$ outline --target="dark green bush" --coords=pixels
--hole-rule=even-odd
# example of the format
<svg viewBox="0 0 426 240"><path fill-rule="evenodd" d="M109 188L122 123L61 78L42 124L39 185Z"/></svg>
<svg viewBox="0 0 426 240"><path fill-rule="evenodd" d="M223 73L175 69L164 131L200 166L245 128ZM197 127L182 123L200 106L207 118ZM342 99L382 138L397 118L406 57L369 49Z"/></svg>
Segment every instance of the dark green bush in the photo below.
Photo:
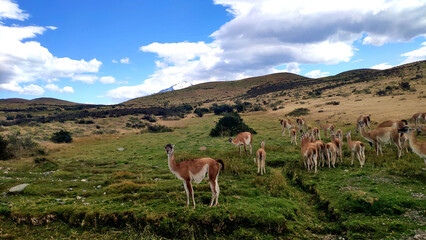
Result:
<svg viewBox="0 0 426 240"><path fill-rule="evenodd" d="M195 114L200 117L201 117L206 113L210 113L211 111L209 109L205 108L197 108L196 110L195 108L194 114Z"/></svg>
<svg viewBox="0 0 426 240"><path fill-rule="evenodd" d="M166 126L162 125L149 125L148 127L148 131L151 132L155 133L160 132L171 132L174 130Z"/></svg>
<svg viewBox="0 0 426 240"><path fill-rule="evenodd" d="M294 110L287 114L285 115L288 116L292 116L294 117L301 116L309 114L310 110L306 108L298 108Z"/></svg>
<svg viewBox="0 0 426 240"><path fill-rule="evenodd" d="M7 147L8 147L8 141L5 139L0 135L0 160L6 160L10 158L11 157Z"/></svg>
<svg viewBox="0 0 426 240"><path fill-rule="evenodd" d="M67 131L63 130L61 130L58 132L53 133L52 138L51 136L51 141L55 143L68 143L72 142L72 140L71 133Z"/></svg>
<svg viewBox="0 0 426 240"><path fill-rule="evenodd" d="M220 105L214 104L213 105L211 108L211 109L214 113L216 115L224 114L225 113L229 113L233 112L233 107L229 105L225 104Z"/></svg>
<svg viewBox="0 0 426 240"><path fill-rule="evenodd" d="M238 113L229 113L220 119L214 128L210 131L210 136L214 137L221 136L233 136L241 132L250 132L254 134L258 133L256 131L245 124L242 119Z"/></svg>

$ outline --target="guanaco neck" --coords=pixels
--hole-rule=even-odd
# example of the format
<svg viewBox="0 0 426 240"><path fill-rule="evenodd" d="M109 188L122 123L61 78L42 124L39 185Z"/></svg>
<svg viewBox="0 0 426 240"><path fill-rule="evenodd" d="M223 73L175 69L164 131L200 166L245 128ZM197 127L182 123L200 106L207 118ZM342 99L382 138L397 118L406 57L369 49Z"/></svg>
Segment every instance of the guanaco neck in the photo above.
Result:
<svg viewBox="0 0 426 240"><path fill-rule="evenodd" d="M361 134L366 140L371 142L373 141L371 137L370 132L366 132L364 128L365 127L361 127Z"/></svg>
<svg viewBox="0 0 426 240"><path fill-rule="evenodd" d="M417 143L417 140L414 134L414 132L409 132L408 134L408 138L410 146L413 150L416 149L420 148L419 147Z"/></svg>
<svg viewBox="0 0 426 240"><path fill-rule="evenodd" d="M171 171L175 171L176 167L176 163L175 159L174 150L172 153L168 154L168 164L169 168Z"/></svg>
<svg viewBox="0 0 426 240"><path fill-rule="evenodd" d="M351 149L352 147L352 143L351 136L349 135L345 136L347 137L348 148Z"/></svg>

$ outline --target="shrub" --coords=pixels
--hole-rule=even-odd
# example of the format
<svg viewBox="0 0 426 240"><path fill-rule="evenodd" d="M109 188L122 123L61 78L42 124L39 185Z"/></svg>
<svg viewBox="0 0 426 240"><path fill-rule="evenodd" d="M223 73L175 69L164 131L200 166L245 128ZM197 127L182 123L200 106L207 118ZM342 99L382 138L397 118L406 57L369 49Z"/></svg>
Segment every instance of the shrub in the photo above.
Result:
<svg viewBox="0 0 426 240"><path fill-rule="evenodd" d="M200 117L201 117L206 113L210 113L211 111L209 109L205 108L197 108L196 110L195 108L194 114L195 114Z"/></svg>
<svg viewBox="0 0 426 240"><path fill-rule="evenodd" d="M225 104L220 105L214 104L213 105L211 108L211 109L214 113L215 115L219 115L225 113L229 113L233 112L233 107L229 105Z"/></svg>
<svg viewBox="0 0 426 240"><path fill-rule="evenodd" d="M216 125L210 132L210 136L214 137L221 136L233 136L241 132L250 132L256 135L256 131L245 124L242 119L238 113L230 113L221 118Z"/></svg>
<svg viewBox="0 0 426 240"><path fill-rule="evenodd" d="M331 102L326 102L326 105L339 105L340 103L340 101L329 101Z"/></svg>
<svg viewBox="0 0 426 240"><path fill-rule="evenodd" d="M151 132L155 133L160 132L171 132L174 130L166 126L162 125L149 125L148 127L148 131Z"/></svg>
<svg viewBox="0 0 426 240"><path fill-rule="evenodd" d="M250 110L248 109L252 107L252 104L250 102L246 102L236 101L234 107L235 108L237 112L243 112L248 110Z"/></svg>
<svg viewBox="0 0 426 240"><path fill-rule="evenodd" d="M145 115L145 116L141 118L144 120L146 120L150 122L155 122L158 120L152 115Z"/></svg>
<svg viewBox="0 0 426 240"><path fill-rule="evenodd" d="M402 90L410 90L410 86L409 82L401 82L400 81L399 86Z"/></svg>
<svg viewBox="0 0 426 240"><path fill-rule="evenodd" d="M68 143L72 142L72 140L71 133L67 131L63 130L61 130L58 132L53 133L52 138L51 136L51 141L55 143Z"/></svg>
<svg viewBox="0 0 426 240"><path fill-rule="evenodd" d="M0 160L6 160L10 158L11 157L7 147L8 147L8 141L5 139L0 135Z"/></svg>
<svg viewBox="0 0 426 240"><path fill-rule="evenodd" d="M310 111L309 109L305 108L298 108L294 110L287 114L285 115L287 116L291 116L295 117L299 116L308 115Z"/></svg>

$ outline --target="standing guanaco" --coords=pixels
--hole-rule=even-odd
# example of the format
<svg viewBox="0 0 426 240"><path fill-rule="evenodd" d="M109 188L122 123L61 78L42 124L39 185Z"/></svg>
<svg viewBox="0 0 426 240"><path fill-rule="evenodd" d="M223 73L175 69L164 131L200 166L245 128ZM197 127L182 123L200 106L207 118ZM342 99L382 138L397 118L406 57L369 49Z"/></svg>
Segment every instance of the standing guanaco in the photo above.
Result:
<svg viewBox="0 0 426 240"><path fill-rule="evenodd" d="M248 145L250 150L250 157L252 154L252 143L253 137L252 133L248 132L242 132L238 134L235 139L229 138L229 142L239 147L239 152L241 157L241 147L243 144L245 152L247 153L246 145Z"/></svg>
<svg viewBox="0 0 426 240"><path fill-rule="evenodd" d="M257 161L258 170L257 173L261 175L264 175L262 174L266 173L265 168L266 155L265 148L265 141L262 141L261 144L261 148L257 150L256 154L256 158L254 159L255 163Z"/></svg>
<svg viewBox="0 0 426 240"><path fill-rule="evenodd" d="M330 132L334 131L335 127L334 124L324 123L326 124L321 124L320 120L316 120L316 121L319 125L322 130L323 128L324 134L325 132L325 137L327 137L327 131L331 131Z"/></svg>
<svg viewBox="0 0 426 240"><path fill-rule="evenodd" d="M424 160L425 165L426 163L426 142L418 142L414 134L415 128L405 127L403 128L398 130L398 132L408 134L408 138L410 147L414 153L415 153ZM420 128L418 128L417 131L420 132Z"/></svg>
<svg viewBox="0 0 426 240"><path fill-rule="evenodd" d="M219 190L218 179L220 169L224 170L224 163L221 159L216 160L209 158L202 158L194 159L178 162L176 162L174 152L174 145L168 144L164 147L168 156L168 165L171 172L178 178L182 180L187 197L187 206L189 206L189 196L191 195L194 210L195 206L194 194L191 181L198 183L200 183L207 175L208 177L212 193L212 199L211 197L210 207L218 205L218 200L220 189Z"/></svg>
<svg viewBox="0 0 426 240"><path fill-rule="evenodd" d="M351 132L349 131L346 135L347 140L348 148L351 152L351 157L352 157L351 161L351 165L353 165L354 156L355 152L360 163L360 166L363 167L365 163L365 146L363 142L359 141L352 141L351 136Z"/></svg>

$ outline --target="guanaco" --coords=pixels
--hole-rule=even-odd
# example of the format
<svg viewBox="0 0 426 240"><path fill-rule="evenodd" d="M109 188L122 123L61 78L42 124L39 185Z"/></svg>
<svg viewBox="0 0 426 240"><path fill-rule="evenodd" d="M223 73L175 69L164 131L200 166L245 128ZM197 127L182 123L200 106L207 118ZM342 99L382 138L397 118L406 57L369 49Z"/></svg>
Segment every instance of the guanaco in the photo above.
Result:
<svg viewBox="0 0 426 240"><path fill-rule="evenodd" d="M265 141L262 141L261 144L261 148L257 150L256 154L256 158L254 159L255 163L257 161L258 170L257 173L261 175L263 175L265 172L266 174L265 167L266 154L265 149Z"/></svg>
<svg viewBox="0 0 426 240"><path fill-rule="evenodd" d="M291 143L297 145L297 132L294 128L292 129L291 130L290 134L291 138Z"/></svg>
<svg viewBox="0 0 426 240"><path fill-rule="evenodd" d="M420 126L421 121L426 121L426 113L418 112L420 113L417 113L413 114L413 115L410 119L410 121L414 122L416 127L419 126Z"/></svg>
<svg viewBox="0 0 426 240"><path fill-rule="evenodd" d="M383 155L381 145L384 144L388 143L392 141L396 146L398 150L398 158L400 158L401 154L401 150L400 135L397 129L392 127L389 127L377 128L369 132L364 131L363 122L359 122L360 127L361 131L361 136L365 139L371 144L369 145L374 145L376 151L377 157L379 153L380 150L381 155Z"/></svg>
<svg viewBox="0 0 426 240"><path fill-rule="evenodd" d="M326 138L327 136L327 131L331 131L330 132L334 131L335 127L334 124L324 123L326 124L321 124L320 120L316 120L316 121L319 125L321 129L323 129L325 136Z"/></svg>
<svg viewBox="0 0 426 240"><path fill-rule="evenodd" d="M366 128L370 129L370 125L371 121L370 116L362 115L357 118L356 127L357 132L359 132L360 131L359 126L361 126L357 123L362 122L364 123L364 127L368 127Z"/></svg>
<svg viewBox="0 0 426 240"><path fill-rule="evenodd" d="M351 157L352 157L351 161L351 165L353 165L354 157L355 152L360 163L361 168L364 166L365 162L365 146L363 142L359 141L352 141L351 137L351 133L350 131L345 135L347 139L348 148L351 152Z"/></svg>
<svg viewBox="0 0 426 240"><path fill-rule="evenodd" d="M302 135L301 138L301 152L303 157L306 158L306 161L304 161L305 167L307 167L308 171L312 169L312 165L314 168L315 174L317 171L317 159L318 153L317 148L315 144L310 142L309 137L308 135Z"/></svg>
<svg viewBox="0 0 426 240"><path fill-rule="evenodd" d="M194 210L195 206L194 194L191 181L198 183L200 183L207 175L208 177L212 193L212 199L211 197L210 207L218 205L218 200L220 189L219 190L218 179L219 173L222 168L223 171L225 166L223 161L219 159L217 160L210 158L202 158L194 159L178 162L176 162L175 158L174 149L174 145L168 144L164 147L168 156L168 165L171 172L179 179L183 181L184 188L187 196L187 206L189 206L189 196L191 195Z"/></svg>
<svg viewBox="0 0 426 240"><path fill-rule="evenodd" d="M229 142L239 147L239 152L241 157L241 147L243 144L245 152L247 153L246 145L248 145L250 150L250 157L252 154L252 143L253 137L252 133L248 132L242 132L238 134L234 140L231 138L229 138Z"/></svg>
<svg viewBox="0 0 426 240"><path fill-rule="evenodd" d="M289 136L291 130L294 126L291 120L289 119L280 119L281 126L282 130L282 136L285 136L285 130L286 128L289 132Z"/></svg>
<svg viewBox="0 0 426 240"><path fill-rule="evenodd" d="M424 160L425 165L426 163L426 142L418 142L414 134L415 128L408 127L404 127L404 128L398 130L398 132L408 134L408 138L410 147L414 153L415 153ZM417 130L418 134L420 131L420 126Z"/></svg>
<svg viewBox="0 0 426 240"><path fill-rule="evenodd" d="M303 119L305 118L300 117L298 118L296 118L297 127L298 129L307 130L307 125L305 120Z"/></svg>

